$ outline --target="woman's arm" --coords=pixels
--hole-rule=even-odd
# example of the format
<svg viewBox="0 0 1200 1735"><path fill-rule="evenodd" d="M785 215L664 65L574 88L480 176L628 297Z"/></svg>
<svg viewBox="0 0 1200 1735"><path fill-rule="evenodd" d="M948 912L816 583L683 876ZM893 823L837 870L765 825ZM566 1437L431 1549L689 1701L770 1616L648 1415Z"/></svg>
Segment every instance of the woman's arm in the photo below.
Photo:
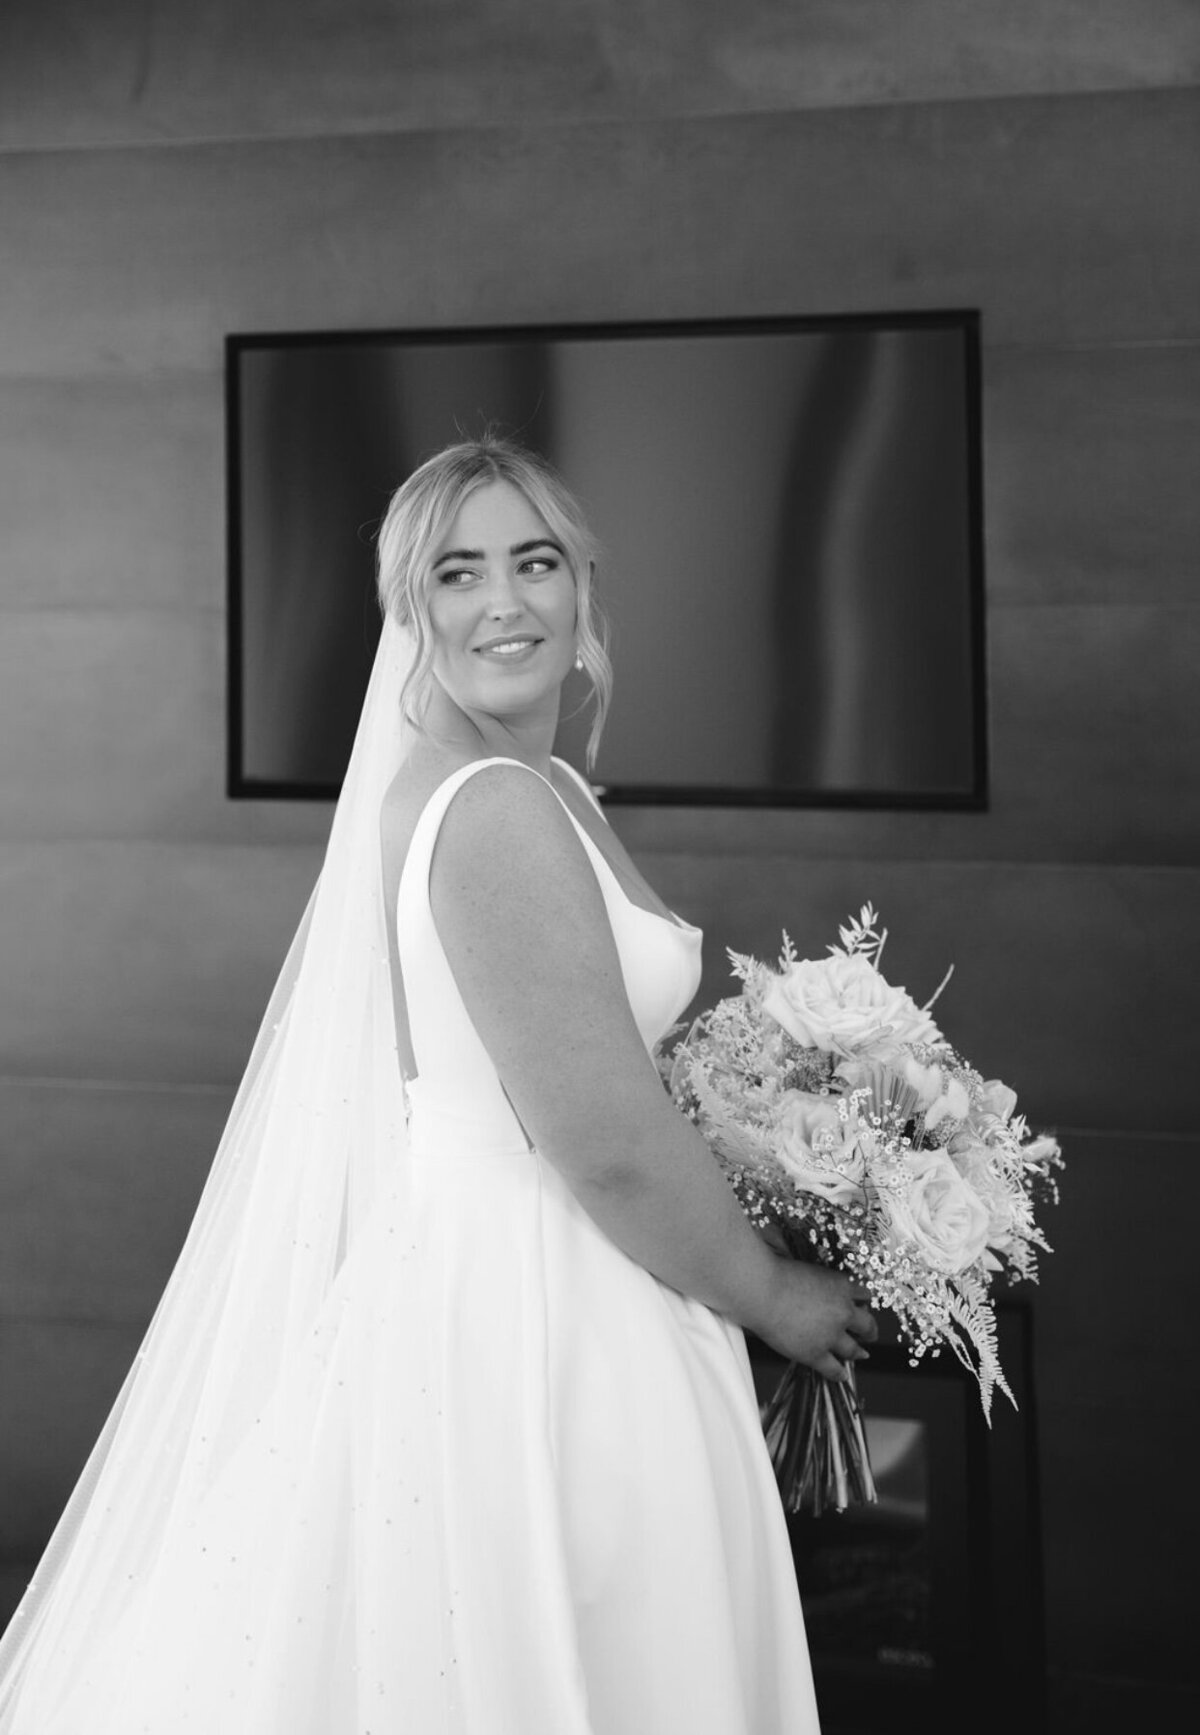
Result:
<svg viewBox="0 0 1200 1735"><path fill-rule="evenodd" d="M795 1265L773 1254L749 1225L700 1135L669 1101L632 1017L603 898L593 868L557 796L537 776L500 764L475 773L454 796L443 821L431 866L430 896L438 932L469 1014L529 1135L542 1153L559 1168L585 1209L616 1244L663 1281L723 1312L785 1353L836 1379L874 1332L874 1322L843 1277L819 1267Z"/></svg>

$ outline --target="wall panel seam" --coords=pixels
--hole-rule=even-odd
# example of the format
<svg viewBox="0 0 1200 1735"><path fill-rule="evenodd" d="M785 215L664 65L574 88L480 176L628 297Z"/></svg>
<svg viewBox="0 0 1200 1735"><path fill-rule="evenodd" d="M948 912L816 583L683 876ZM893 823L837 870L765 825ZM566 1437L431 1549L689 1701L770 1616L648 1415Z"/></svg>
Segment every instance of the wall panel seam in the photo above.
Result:
<svg viewBox="0 0 1200 1735"><path fill-rule="evenodd" d="M903 115L913 111L1004 110L1127 103L1157 107L1164 97L1183 99L1200 91L1198 81L1130 86L1109 86L1069 91L1023 91L977 95L921 97L860 102L756 107L698 107L694 110L631 112L552 116L544 120L508 118L476 124L425 124L336 128L324 131L263 133L235 132L170 137L110 139L28 145L0 143L0 162L26 158L123 153L315 145L407 138L448 140L499 134L536 136L548 133L580 132L628 134L632 130L661 130L707 123L752 124L791 119L837 116L852 125L857 117L879 114Z"/></svg>

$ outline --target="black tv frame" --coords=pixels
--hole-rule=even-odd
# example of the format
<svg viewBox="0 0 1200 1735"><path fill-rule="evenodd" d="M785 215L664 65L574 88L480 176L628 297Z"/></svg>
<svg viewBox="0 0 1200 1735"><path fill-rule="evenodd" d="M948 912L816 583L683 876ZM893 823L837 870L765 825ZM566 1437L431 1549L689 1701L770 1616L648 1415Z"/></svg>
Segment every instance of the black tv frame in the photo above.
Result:
<svg viewBox="0 0 1200 1735"><path fill-rule="evenodd" d="M989 805L988 702L984 547L981 320L979 309L945 308L920 310L639 321L229 333L224 342L226 451L227 637L227 797L236 800L335 801L340 789L336 784L251 778L243 772L245 668L241 613L242 594L241 429L240 361L243 351L319 344L332 348L377 343L433 344L686 337L811 332L960 328L964 345L966 459L971 680L972 776L970 789L956 792L848 791L807 790L793 787L732 788L717 785L603 784L595 787L604 804L842 809L861 811L985 811Z"/></svg>

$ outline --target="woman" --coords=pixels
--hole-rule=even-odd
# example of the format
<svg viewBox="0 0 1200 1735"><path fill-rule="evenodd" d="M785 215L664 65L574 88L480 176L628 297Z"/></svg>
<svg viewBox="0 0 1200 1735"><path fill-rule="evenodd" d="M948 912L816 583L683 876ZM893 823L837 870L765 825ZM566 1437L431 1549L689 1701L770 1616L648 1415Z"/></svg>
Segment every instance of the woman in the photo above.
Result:
<svg viewBox="0 0 1200 1735"><path fill-rule="evenodd" d="M601 725L609 675L591 597L591 549L576 506L543 463L500 441L453 446L421 467L394 496L379 539L384 632L320 881L277 988L186 1246L139 1359L0 1654L0 1735L210 1731L224 1735L791 1735L817 1726L786 1531L758 1425L741 1325L835 1379L874 1335L874 1321L840 1276L779 1261L750 1230L699 1137L663 1093L647 1050L696 992L700 936L666 911L613 837L584 783L551 754L563 682L576 659L592 677Z"/></svg>

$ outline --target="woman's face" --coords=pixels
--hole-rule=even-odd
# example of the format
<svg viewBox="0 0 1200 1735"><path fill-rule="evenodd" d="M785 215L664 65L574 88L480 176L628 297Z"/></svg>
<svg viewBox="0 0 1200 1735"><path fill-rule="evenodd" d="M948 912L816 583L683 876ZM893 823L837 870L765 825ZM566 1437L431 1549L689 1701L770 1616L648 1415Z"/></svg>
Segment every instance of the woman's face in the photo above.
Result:
<svg viewBox="0 0 1200 1735"><path fill-rule="evenodd" d="M518 716L557 718L559 691L576 655L576 587L564 550L524 495L509 482L497 481L476 489L464 502L437 546L431 571L429 605L434 641L433 671L443 688L463 710L511 718Z"/></svg>

